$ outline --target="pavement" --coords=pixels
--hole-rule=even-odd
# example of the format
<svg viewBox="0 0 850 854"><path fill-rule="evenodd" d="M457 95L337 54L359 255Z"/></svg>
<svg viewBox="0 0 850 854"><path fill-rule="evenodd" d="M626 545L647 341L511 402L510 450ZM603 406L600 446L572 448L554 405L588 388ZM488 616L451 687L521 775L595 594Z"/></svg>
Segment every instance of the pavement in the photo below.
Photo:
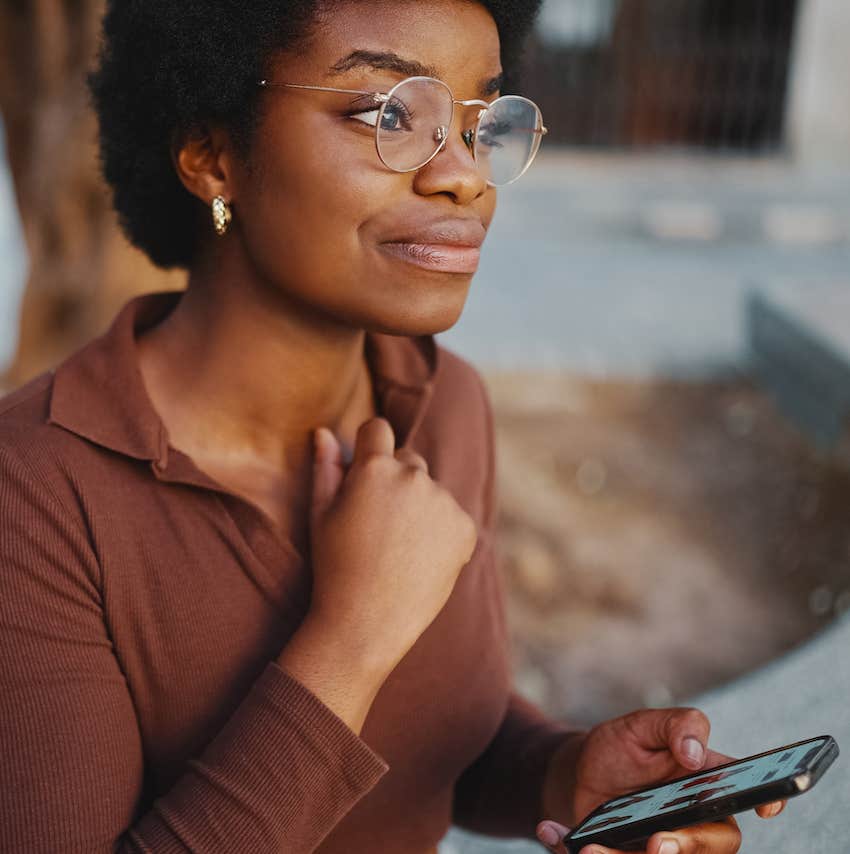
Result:
<svg viewBox="0 0 850 854"><path fill-rule="evenodd" d="M685 156L677 153L625 156L544 149L521 181L499 190L498 209L486 241L482 262L460 322L438 338L486 369L567 369L595 376L654 376L700 377L739 371L747 364L745 305L752 284L767 281L799 287L846 280L850 269L850 172L807 172L782 159Z"/></svg>

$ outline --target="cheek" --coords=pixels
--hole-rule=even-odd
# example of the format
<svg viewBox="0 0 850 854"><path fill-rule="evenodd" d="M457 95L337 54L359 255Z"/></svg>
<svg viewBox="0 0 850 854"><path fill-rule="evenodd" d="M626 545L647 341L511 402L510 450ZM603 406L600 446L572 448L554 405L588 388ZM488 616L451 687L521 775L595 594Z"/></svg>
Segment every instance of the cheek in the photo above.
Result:
<svg viewBox="0 0 850 854"><path fill-rule="evenodd" d="M343 137L338 127L337 133L266 134L262 139L262 170L256 177L247 177L239 195L247 220L243 226L245 248L254 269L266 285L356 324L398 334L417 334L443 330L456 323L468 294L469 280L437 281L432 275L414 270L402 271L388 263L376 247L376 222L387 223L389 212L409 206L414 191L412 175L390 172L379 160L372 137L355 133ZM476 208L487 225L491 219L497 193L491 190Z"/></svg>
<svg viewBox="0 0 850 854"><path fill-rule="evenodd" d="M329 145L329 134L317 136L290 137L273 149L266 148L262 178L255 181L245 197L251 221L245 225L245 241L253 261L270 280L310 290L314 295L318 287L358 275L364 262L361 229L394 192L391 179L382 168L370 140L354 136L351 145Z"/></svg>

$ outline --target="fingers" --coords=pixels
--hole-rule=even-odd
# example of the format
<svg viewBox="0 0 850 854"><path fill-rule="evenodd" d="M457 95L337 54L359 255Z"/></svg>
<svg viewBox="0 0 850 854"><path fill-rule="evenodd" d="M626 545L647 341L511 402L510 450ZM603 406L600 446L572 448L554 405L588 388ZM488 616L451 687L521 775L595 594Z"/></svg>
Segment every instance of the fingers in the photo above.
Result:
<svg viewBox="0 0 850 854"><path fill-rule="evenodd" d="M732 816L723 821L703 824L681 830L674 833L664 832L653 835L647 843L647 854L708 854L737 854L741 845L741 833L737 823Z"/></svg>
<svg viewBox="0 0 850 854"><path fill-rule="evenodd" d="M677 762L684 767L699 770L704 767L707 757L710 724L708 719L701 711L691 708L670 709L664 725L666 743L670 748Z"/></svg>
<svg viewBox="0 0 850 854"><path fill-rule="evenodd" d="M388 420L382 417L376 417L363 422L357 430L352 464L362 464L369 456L378 454L393 456L395 448L395 438L393 430Z"/></svg>
<svg viewBox="0 0 850 854"><path fill-rule="evenodd" d="M352 458L352 463L363 462L368 456L377 454L393 456L399 461L428 472L428 466L426 460L420 455L408 448L401 448L395 451L395 436L392 428L386 418L376 417L363 422L358 429L355 441L355 446Z"/></svg>
<svg viewBox="0 0 850 854"><path fill-rule="evenodd" d="M755 811L759 817L766 819L772 818L780 814L786 806L787 802L786 800L782 800L762 805L756 808Z"/></svg>
<svg viewBox="0 0 850 854"><path fill-rule="evenodd" d="M556 822L548 820L544 820L537 825L536 832L538 840L545 845L547 849L562 854L568 854L567 850L561 840L570 832L568 828Z"/></svg>
<svg viewBox="0 0 850 854"><path fill-rule="evenodd" d="M710 854L737 854L741 845L741 832L733 817L720 822L707 823L675 832L662 832L651 836L646 845L646 854ZM628 854L622 850L596 845L590 845L582 848L579 854Z"/></svg>
<svg viewBox="0 0 850 854"><path fill-rule="evenodd" d="M323 515L333 500L344 476L343 464L340 445L333 433L325 427L320 427L315 431L314 440L313 477L311 507L311 514L314 519Z"/></svg>
<svg viewBox="0 0 850 854"><path fill-rule="evenodd" d="M679 765L692 770L702 770L708 755L707 747L710 730L710 724L707 717L699 710L692 708L672 708L662 710L644 709L633 712L620 719L634 742L641 748L648 751L669 750L675 760Z"/></svg>

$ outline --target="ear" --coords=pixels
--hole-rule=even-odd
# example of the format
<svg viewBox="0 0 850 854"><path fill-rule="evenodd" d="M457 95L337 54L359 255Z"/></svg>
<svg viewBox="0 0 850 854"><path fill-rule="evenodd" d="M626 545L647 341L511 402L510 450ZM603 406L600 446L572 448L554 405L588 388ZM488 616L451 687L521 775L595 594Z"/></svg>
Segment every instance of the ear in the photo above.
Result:
<svg viewBox="0 0 850 854"><path fill-rule="evenodd" d="M171 144L171 158L178 176L187 190L208 205L216 196L221 195L229 202L233 200L233 188L229 138L225 130L203 124L189 131L176 134Z"/></svg>

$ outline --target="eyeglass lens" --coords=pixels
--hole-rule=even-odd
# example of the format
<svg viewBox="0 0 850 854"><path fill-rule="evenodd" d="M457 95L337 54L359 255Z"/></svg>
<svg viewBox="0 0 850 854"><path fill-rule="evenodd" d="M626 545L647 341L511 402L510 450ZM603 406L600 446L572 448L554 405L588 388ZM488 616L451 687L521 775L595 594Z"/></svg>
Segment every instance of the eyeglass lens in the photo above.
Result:
<svg viewBox="0 0 850 854"><path fill-rule="evenodd" d="M393 89L381 109L376 129L378 152L383 162L390 168L400 171L414 170L427 162L438 149L451 123L453 109L451 91L440 81L429 78L417 78L403 82ZM518 96L503 96L492 103L481 119L475 143L475 155L479 167L490 183L498 186L511 182L523 173L535 155L540 143L541 114L533 102Z"/></svg>
<svg viewBox="0 0 850 854"><path fill-rule="evenodd" d="M495 101L487 110L481 120L476 140L476 156L479 166L490 181L497 186L507 184L519 177L528 166L539 148L541 137L539 130L541 124L539 110L530 100L514 96L503 96Z"/></svg>

